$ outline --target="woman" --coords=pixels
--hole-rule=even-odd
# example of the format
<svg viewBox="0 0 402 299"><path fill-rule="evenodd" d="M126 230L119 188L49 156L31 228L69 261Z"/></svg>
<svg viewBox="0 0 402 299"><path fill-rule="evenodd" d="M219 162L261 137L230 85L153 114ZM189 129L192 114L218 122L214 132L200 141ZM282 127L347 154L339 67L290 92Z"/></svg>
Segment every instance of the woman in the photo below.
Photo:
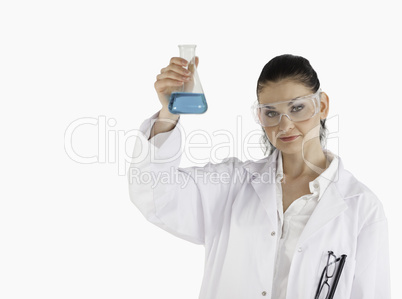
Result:
<svg viewBox="0 0 402 299"><path fill-rule="evenodd" d="M306 58L290 55L283 55L274 58L265 65L258 80L257 89L258 102L254 106L255 117L262 127L269 155L258 161L241 161L235 157L216 164L209 163L202 167L179 168L181 135L179 127L180 117L167 111L168 97L173 90L191 79L191 74L184 67L188 62L175 56L158 76L154 85L163 108L144 122L140 129L146 139L136 142L133 157L142 157L133 159L128 176L131 200L150 222L179 237L194 243L204 245L206 250L205 271L199 298L211 299L290 298L374 298L390 298L387 220L381 203L373 193L344 168L340 158L323 148L321 144L325 142L325 122L329 109L329 99L326 93L321 91L317 75ZM138 181L139 173L155 178L160 174L171 174L171 180ZM230 180L207 180L212 174L222 178L224 174ZM174 180L171 168L177 171Z"/></svg>

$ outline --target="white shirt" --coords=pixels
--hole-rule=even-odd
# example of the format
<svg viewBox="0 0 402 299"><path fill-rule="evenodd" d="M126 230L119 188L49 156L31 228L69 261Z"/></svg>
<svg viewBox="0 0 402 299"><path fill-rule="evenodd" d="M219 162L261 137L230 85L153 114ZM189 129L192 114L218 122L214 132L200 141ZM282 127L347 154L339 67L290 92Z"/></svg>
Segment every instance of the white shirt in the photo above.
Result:
<svg viewBox="0 0 402 299"><path fill-rule="evenodd" d="M276 185L277 195L276 197L278 209L278 227L283 229L278 230L278 243L275 264L275 270L273 288L273 294L272 298L281 299L285 299L287 291L288 277L293 255L297 245L300 236L310 217L330 182L335 180L338 167L338 161L337 157L326 151L330 163L329 167L319 176L314 180L309 183L309 186L311 194L307 194L295 200L287 209L283 214L282 189L281 182L283 178L283 169L282 154L278 154L276 174Z"/></svg>
<svg viewBox="0 0 402 299"><path fill-rule="evenodd" d="M346 262L339 280L334 299L362 298L367 299L390 299L389 277L388 228L383 206L375 194L345 169L339 157L337 177L333 182L317 179L310 185L314 196L315 191L314 182L319 184L317 204L311 214L313 200L300 199L293 204L281 218L280 208L277 201L275 176L279 151L257 161L241 161L236 158L229 158L218 164L208 163L202 167L179 168L184 137L179 122L173 130L159 134L148 141L150 129L157 116L157 113L143 122L133 150L133 157L128 173L130 199L149 222L180 238L205 247L205 261L204 274L199 299L278 299L274 293L284 289L276 286L288 285L286 297L290 299L314 298L321 274L327 262L328 251L333 251L336 256L347 255ZM336 164L333 160L327 172ZM291 234L298 234L302 230L300 237ZM294 210L295 215L288 219ZM169 298L175 294L166 294ZM279 235L284 237L278 240Z"/></svg>

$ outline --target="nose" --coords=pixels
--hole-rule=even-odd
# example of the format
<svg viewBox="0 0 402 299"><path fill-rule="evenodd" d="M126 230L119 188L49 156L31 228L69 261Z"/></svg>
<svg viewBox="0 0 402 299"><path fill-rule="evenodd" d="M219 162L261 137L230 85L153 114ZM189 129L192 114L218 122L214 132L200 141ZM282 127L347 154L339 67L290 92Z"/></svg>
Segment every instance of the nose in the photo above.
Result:
<svg viewBox="0 0 402 299"><path fill-rule="evenodd" d="M282 131L286 132L292 129L293 129L294 124L293 123L290 119L288 115L286 114L282 114L280 119L279 128Z"/></svg>

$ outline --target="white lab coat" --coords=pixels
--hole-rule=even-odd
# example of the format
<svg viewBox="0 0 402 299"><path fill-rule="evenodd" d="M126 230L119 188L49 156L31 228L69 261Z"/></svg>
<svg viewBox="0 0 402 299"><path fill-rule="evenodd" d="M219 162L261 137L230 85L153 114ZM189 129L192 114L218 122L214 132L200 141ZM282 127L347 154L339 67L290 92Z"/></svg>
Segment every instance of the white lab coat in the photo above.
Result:
<svg viewBox="0 0 402 299"><path fill-rule="evenodd" d="M163 144L158 148L148 141L150 127L158 113L144 121L140 129L145 135L135 143L132 163L128 173L130 199L149 221L178 237L205 246L205 270L199 299L240 299L271 298L277 240L278 229L275 178L277 152L256 162L250 160L243 162L236 158L227 159L217 164L208 163L203 167L179 168L181 140L180 121L172 131L160 134L150 140L161 138ZM387 220L381 203L375 195L344 168L339 158L338 180L330 183L306 225L294 253L288 279L287 299L313 299L330 249L336 255L347 254L346 262L334 298L341 299L390 299L390 280ZM172 161L161 163L157 161L175 156Z"/></svg>

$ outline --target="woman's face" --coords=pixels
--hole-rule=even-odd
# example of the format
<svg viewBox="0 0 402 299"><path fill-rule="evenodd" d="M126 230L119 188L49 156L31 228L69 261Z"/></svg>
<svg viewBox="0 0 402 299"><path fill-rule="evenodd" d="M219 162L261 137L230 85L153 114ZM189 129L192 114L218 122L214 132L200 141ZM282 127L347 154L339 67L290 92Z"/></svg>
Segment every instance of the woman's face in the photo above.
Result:
<svg viewBox="0 0 402 299"><path fill-rule="evenodd" d="M319 112L309 119L301 122L292 122L284 115L282 116L279 124L271 127L263 127L266 133L268 138L273 145L284 153L291 154L301 152L303 146L306 152L311 145L320 146L319 136L320 124L320 119L324 119L327 117L329 104L327 95L321 92L320 107ZM278 82L268 82L259 94L259 104L266 104L289 101L293 99L312 94L314 92L302 84L288 79L285 79ZM279 106L282 111L277 112L287 114L287 104Z"/></svg>

